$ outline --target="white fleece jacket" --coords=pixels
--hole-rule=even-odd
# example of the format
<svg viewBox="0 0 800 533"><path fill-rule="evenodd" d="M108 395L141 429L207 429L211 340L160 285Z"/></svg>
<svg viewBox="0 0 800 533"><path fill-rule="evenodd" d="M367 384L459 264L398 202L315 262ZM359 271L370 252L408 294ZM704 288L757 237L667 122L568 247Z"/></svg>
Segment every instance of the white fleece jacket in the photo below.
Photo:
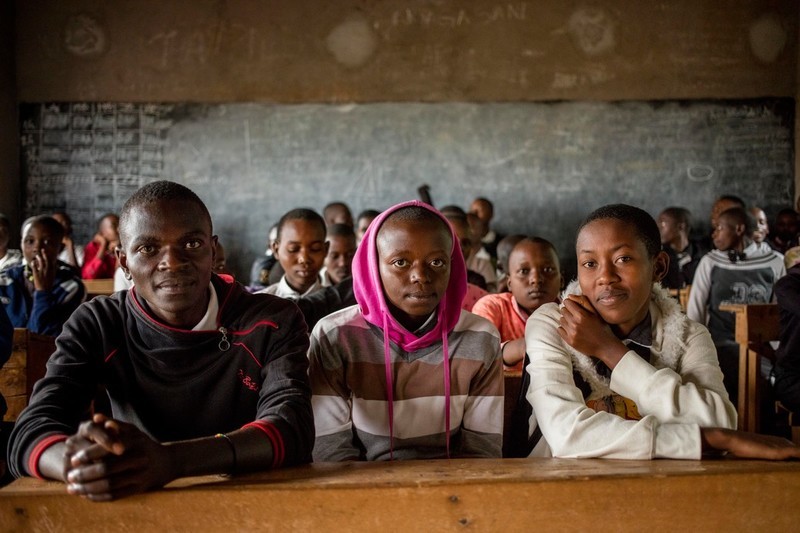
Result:
<svg viewBox="0 0 800 533"><path fill-rule="evenodd" d="M530 456L549 456L578 458L595 457L626 459L649 459L656 458L699 459L701 455L700 427L736 428L736 411L725 390L715 348L707 329L683 315L677 302L658 284L654 284L650 304L653 333L650 364L631 350L626 353L612 372L610 380L597 373L590 357L578 352L565 343L558 334L559 308L557 304L543 305L531 316L526 325L526 348L531 361L526 370L532 379L526 397L533 407L530 423L531 434L539 423L543 435ZM593 389L588 399L600 398L614 392L635 402L643 419L629 421L608 412L598 412L587 407L580 389L574 384L573 367ZM568 286L564 294L581 294L576 280Z"/></svg>

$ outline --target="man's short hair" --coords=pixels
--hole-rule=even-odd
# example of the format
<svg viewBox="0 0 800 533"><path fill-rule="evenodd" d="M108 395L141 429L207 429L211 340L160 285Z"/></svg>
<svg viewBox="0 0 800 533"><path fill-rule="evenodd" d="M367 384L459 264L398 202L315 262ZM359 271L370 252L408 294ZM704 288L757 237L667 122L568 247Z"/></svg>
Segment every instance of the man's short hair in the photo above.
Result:
<svg viewBox="0 0 800 533"><path fill-rule="evenodd" d="M604 220L608 219L617 220L633 228L645 246L648 254L651 258L656 257L662 249L660 234L657 224L651 215L640 208L625 204L611 204L599 208L592 212L587 217L580 225L578 229L578 234L586 226L592 222L599 220Z"/></svg>
<svg viewBox="0 0 800 533"><path fill-rule="evenodd" d="M339 237L350 238L355 239L355 233L354 228L346 224L338 223L340 224L333 224L327 228L327 237Z"/></svg>
<svg viewBox="0 0 800 533"><path fill-rule="evenodd" d="M687 208L673 206L667 208L662 211L662 214L672 218L676 223L684 225L688 234L691 230L691 213Z"/></svg>
<svg viewBox="0 0 800 533"><path fill-rule="evenodd" d="M124 204L119 217L119 230L121 238L124 233L133 209L143 207L158 202L165 201L169 202L188 201L196 204L200 209L208 223L210 232L213 233L213 227L210 214L205 204L193 191L183 185L170 181L162 180L149 183L145 185L132 194Z"/></svg>
<svg viewBox="0 0 800 533"><path fill-rule="evenodd" d="M315 211L309 208L297 208L289 211L281 217L278 223L278 227L277 240L280 241L283 228L288 221L299 220L310 222L319 226L322 236L327 235L327 228L324 218Z"/></svg>
<svg viewBox="0 0 800 533"><path fill-rule="evenodd" d="M756 222L754 217L747 211L743 208L739 207L735 207L726 210L719 214L719 219L724 217L735 225L743 225L745 229L745 235L750 236L756 227Z"/></svg>

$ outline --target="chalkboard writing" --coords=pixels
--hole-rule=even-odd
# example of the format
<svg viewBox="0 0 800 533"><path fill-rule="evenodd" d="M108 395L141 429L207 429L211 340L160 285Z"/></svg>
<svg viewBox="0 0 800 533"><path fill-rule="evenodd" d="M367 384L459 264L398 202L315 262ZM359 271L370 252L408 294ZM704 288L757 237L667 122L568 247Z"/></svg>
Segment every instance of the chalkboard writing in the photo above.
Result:
<svg viewBox="0 0 800 533"><path fill-rule="evenodd" d="M773 214L793 198L793 99L766 99L744 101L714 101L385 104L345 105L194 104L25 104L21 105L23 164L27 186L27 214L65 209L74 216L80 239L89 240L97 217L107 211L119 209L127 196L141 184L163 177L182 182L197 192L207 203L235 270L244 273L251 260L263 251L269 226L291 207L304 206L320 209L331 200L345 200L355 210L384 207L416 196L417 186L428 183L435 203L467 205L477 195L487 196L496 203L495 225L500 232L534 233L552 239L570 264L575 226L588 211L608 202L635 203L655 215L663 208L675 204L689 208L703 231L712 201L721 193L737 194Z"/></svg>

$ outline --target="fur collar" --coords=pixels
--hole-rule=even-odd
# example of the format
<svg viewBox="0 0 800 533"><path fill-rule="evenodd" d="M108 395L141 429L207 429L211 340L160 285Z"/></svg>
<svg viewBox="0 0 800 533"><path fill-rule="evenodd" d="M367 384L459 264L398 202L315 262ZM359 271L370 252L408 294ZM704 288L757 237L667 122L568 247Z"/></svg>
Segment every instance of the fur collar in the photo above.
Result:
<svg viewBox="0 0 800 533"><path fill-rule="evenodd" d="M686 350L686 336L688 328L688 320L680 308L679 303L658 283L653 283L651 295L650 310L653 327L653 342L651 350L651 363L656 369L669 368L678 372L681 356ZM610 380L600 375L595 369L592 358L576 350L564 342L564 346L571 355L574 369L578 370L585 381L590 384L592 391L590 399L612 395ZM569 283L562 295L562 302L570 294L582 295L578 280Z"/></svg>

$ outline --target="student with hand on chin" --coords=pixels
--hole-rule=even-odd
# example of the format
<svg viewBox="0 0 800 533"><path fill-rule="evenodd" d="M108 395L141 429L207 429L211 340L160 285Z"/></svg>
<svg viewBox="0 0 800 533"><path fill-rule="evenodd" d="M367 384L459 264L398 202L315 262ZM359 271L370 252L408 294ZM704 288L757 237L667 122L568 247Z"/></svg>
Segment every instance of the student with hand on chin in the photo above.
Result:
<svg viewBox="0 0 800 533"><path fill-rule="evenodd" d="M619 204L596 209L580 226L576 244L579 278L566 289L562 304L544 304L526 323L526 345L531 361L527 368L531 381L527 397L533 408L529 432L534 446L531 455L583 458L651 459L655 458L700 459L704 452L723 451L742 457L775 459L800 458L800 448L785 439L736 431L736 411L728 398L711 336L705 327L687 318L659 282L668 270L667 257L661 248L658 226L649 214L635 207Z"/></svg>
<svg viewBox="0 0 800 533"><path fill-rule="evenodd" d="M66 323L44 377L37 384L28 407L20 414L10 440L9 465L12 473L64 481L68 492L96 501L105 501L161 487L179 477L225 473L245 473L310 461L314 433L307 372L308 333L298 308L286 300L268 295L251 295L229 277L213 274L216 239L207 207L192 191L179 184L164 181L147 184L128 199L121 213L119 263L135 283L131 290L98 297L80 307ZM90 413L91 402L99 386L106 388L111 407L111 417Z"/></svg>

